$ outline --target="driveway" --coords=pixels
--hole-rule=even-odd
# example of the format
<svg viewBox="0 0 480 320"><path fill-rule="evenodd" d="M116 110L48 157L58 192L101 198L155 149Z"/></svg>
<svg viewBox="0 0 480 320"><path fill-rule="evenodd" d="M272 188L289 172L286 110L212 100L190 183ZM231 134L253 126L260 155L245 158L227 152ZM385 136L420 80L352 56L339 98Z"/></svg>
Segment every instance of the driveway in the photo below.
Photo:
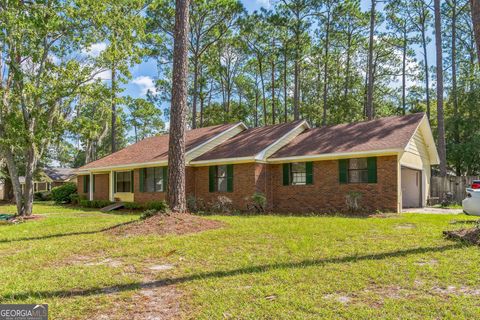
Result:
<svg viewBox="0 0 480 320"><path fill-rule="evenodd" d="M407 208L403 210L403 213L413 213L432 214L459 214L463 213L463 210L461 209L438 208L426 207L422 208Z"/></svg>

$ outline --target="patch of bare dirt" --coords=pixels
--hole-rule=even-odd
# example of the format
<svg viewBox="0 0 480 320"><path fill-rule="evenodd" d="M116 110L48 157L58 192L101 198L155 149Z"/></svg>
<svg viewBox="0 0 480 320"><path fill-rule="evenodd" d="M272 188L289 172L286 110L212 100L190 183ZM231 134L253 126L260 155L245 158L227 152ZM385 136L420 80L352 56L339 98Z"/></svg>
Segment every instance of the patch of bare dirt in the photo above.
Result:
<svg viewBox="0 0 480 320"><path fill-rule="evenodd" d="M141 221L109 230L108 233L115 235L127 236L130 235L148 235L153 234L157 235L176 234L178 235L194 233L220 228L226 225L222 222L211 220L189 214L170 214L168 215L157 215Z"/></svg>
<svg viewBox="0 0 480 320"><path fill-rule="evenodd" d="M423 259L419 260L420 261L415 262L415 265L420 266L434 266L438 264L438 260L434 259L427 260Z"/></svg>
<svg viewBox="0 0 480 320"><path fill-rule="evenodd" d="M182 313L181 302L185 301L185 294L174 285L160 280L163 276L162 274L173 268L173 265L154 265L145 269L125 271L129 273L142 274L143 278L137 291L130 297L122 297L121 292L115 286L106 288L102 293L113 295L115 307L111 313L106 313L104 308L101 308L89 318L95 319L112 320L134 319L132 320L165 320L181 318Z"/></svg>
<svg viewBox="0 0 480 320"><path fill-rule="evenodd" d="M415 229L416 227L416 225L412 223L404 223L400 224L397 224L395 227L395 229Z"/></svg>
<svg viewBox="0 0 480 320"><path fill-rule="evenodd" d="M443 295L466 295L479 296L480 294L480 289L463 286L459 287L453 286L448 286L446 287L436 287L432 288L432 291L438 294Z"/></svg>
<svg viewBox="0 0 480 320"><path fill-rule="evenodd" d="M444 231L443 233L446 238L456 240L464 241L471 244L480 245L480 228L476 227L473 228L463 229L452 231Z"/></svg>

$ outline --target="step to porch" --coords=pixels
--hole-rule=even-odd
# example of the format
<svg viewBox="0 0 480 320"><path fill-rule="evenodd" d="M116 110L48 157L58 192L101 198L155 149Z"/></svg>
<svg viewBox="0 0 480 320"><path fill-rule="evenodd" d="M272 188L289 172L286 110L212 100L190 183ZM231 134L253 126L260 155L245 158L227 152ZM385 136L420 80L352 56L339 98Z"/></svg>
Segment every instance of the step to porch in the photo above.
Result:
<svg viewBox="0 0 480 320"><path fill-rule="evenodd" d="M122 202L118 202L113 204L112 204L100 209L101 212L107 212L118 209L124 207L124 203Z"/></svg>

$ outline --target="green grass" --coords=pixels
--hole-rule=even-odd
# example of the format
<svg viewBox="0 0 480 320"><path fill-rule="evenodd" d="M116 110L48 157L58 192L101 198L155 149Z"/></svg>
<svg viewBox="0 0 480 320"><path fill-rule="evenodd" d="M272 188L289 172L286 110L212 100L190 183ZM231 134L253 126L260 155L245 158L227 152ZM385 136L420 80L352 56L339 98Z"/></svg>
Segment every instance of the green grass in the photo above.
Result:
<svg viewBox="0 0 480 320"><path fill-rule="evenodd" d="M440 204L435 205L432 207L436 208L453 209L463 209L462 204L454 203L450 204L446 206L443 206Z"/></svg>
<svg viewBox="0 0 480 320"><path fill-rule="evenodd" d="M386 319L474 319L480 317L480 248L445 240L441 231L473 225L464 221L473 219L463 215L431 215L409 214L385 218L251 216L213 216L208 218L224 221L228 227L191 235L114 237L99 230L137 219L139 215L123 214L104 214L94 211L36 203L34 210L46 218L11 226L0 226L0 303L48 303L52 319L88 319L99 314L107 314L121 318L122 310L132 307L132 299L141 285L150 283L151 288L162 289L167 282L175 285L183 294L181 304L185 318L206 319L316 319L320 318L359 319L381 318ZM175 269L157 272L154 279L145 279L145 271L153 264L175 264ZM120 266L85 263L101 261L108 258L121 262ZM13 212L13 207L2 206L0 213Z"/></svg>

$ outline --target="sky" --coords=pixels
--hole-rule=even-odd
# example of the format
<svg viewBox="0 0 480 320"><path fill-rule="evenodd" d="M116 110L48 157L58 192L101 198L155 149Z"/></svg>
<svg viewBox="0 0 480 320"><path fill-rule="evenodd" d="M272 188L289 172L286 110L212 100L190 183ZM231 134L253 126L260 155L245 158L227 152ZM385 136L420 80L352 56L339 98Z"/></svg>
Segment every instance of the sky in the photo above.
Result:
<svg viewBox="0 0 480 320"><path fill-rule="evenodd" d="M154 91L155 78L157 75L157 68L154 60L149 60L135 66L131 69L132 78L128 83L124 85L124 90L123 95L127 95L136 98L145 98L148 90ZM241 0L248 11L251 12L258 10L262 7L271 8L271 0ZM429 46L429 60L430 64L435 63L435 57L434 42L432 41ZM370 0L361 0L361 4L362 10L366 11L370 9ZM102 45L100 44L90 50L94 51L102 50ZM416 49L418 60L421 60L420 51ZM384 5L379 4L379 10ZM107 74L104 79L108 79ZM433 34L429 37L433 38Z"/></svg>
<svg viewBox="0 0 480 320"><path fill-rule="evenodd" d="M157 74L157 69L155 61L150 60L133 67L131 70L132 74L132 79L124 86L125 90L122 95L127 95L136 98L145 98L146 94L149 89L154 91L155 85L154 87L155 78ZM258 10L262 7L269 8L271 7L270 0L241 0L246 8L249 12L253 12L254 10ZM104 78L108 79L107 74ZM102 49L100 47L96 49Z"/></svg>

